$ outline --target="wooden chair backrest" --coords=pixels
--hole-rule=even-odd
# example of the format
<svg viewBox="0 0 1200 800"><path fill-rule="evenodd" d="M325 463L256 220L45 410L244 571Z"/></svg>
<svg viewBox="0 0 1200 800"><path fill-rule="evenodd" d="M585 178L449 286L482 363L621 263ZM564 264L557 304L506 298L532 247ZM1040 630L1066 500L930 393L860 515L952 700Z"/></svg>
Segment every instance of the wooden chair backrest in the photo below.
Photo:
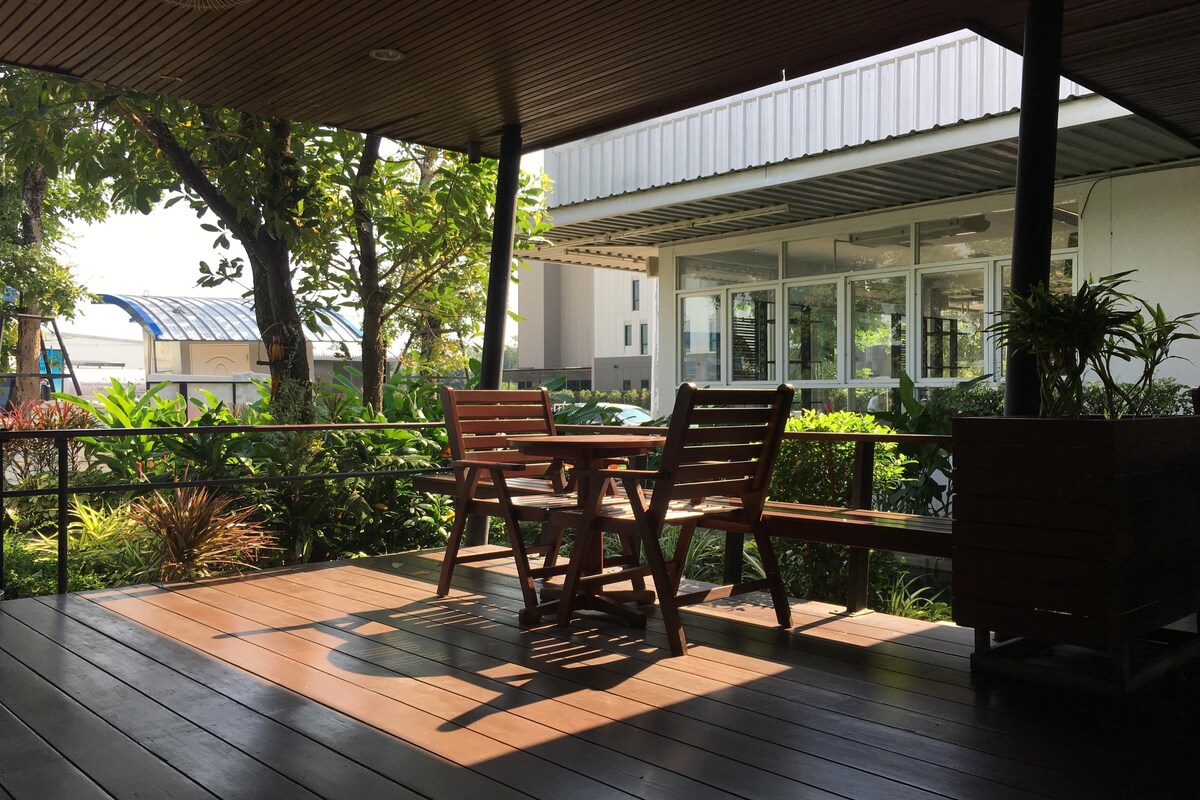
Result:
<svg viewBox="0 0 1200 800"><path fill-rule="evenodd" d="M551 466L544 458L525 455L509 445L508 437L512 435L548 435L556 432L549 392L544 389L518 390L459 390L442 386L442 402L452 459L499 463L511 463L529 465L518 474L525 477L536 477L548 474ZM540 471L536 465L545 465Z"/></svg>
<svg viewBox="0 0 1200 800"><path fill-rule="evenodd" d="M716 496L740 498L745 514L752 518L760 517L794 395L791 385L781 385L774 389L699 389L693 384L683 384L679 390L664 448L660 470L663 476L655 481L651 510L652 515L661 520L671 500L694 500Z"/></svg>

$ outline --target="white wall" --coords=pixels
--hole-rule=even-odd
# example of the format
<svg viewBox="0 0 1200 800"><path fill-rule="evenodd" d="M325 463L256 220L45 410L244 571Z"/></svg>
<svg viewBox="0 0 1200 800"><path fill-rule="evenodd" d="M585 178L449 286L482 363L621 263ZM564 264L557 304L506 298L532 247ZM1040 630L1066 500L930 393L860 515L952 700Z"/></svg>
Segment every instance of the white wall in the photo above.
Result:
<svg viewBox="0 0 1200 800"><path fill-rule="evenodd" d="M1129 291L1153 303L1160 303L1169 317L1200 310L1200 165L1106 178L1089 184L1081 219L1081 241L1080 260L1083 274L1103 275L1135 269ZM1200 385L1200 342L1183 342L1171 351L1180 357L1164 363L1158 374L1193 386Z"/></svg>
<svg viewBox="0 0 1200 800"><path fill-rule="evenodd" d="M539 369L545 367L546 355L545 351L547 312L545 289L546 269L542 262L529 261L529 269L519 270L518 315L523 318L518 321L518 367L524 369Z"/></svg>
<svg viewBox="0 0 1200 800"><path fill-rule="evenodd" d="M650 343L655 339L655 322L654 285L658 282L643 273L635 273L609 269L595 269L593 275L595 315L595 355L599 358L642 356L640 349L640 324L649 324ZM640 288L640 308L636 311L632 310L632 283L638 280ZM631 328L631 344L627 348L624 344L624 327L627 323Z"/></svg>

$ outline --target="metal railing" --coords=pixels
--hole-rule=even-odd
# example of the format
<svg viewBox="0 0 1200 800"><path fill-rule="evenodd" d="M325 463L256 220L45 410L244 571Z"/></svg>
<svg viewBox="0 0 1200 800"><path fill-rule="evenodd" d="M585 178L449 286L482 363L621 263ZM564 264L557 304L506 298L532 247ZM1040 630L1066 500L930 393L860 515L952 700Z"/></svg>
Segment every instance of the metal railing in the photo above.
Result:
<svg viewBox="0 0 1200 800"><path fill-rule="evenodd" d="M72 440L153 436L205 436L242 434L342 432L385 430L424 430L445 428L442 422L422 423L354 423L348 424L179 426L133 428L90 428L17 431L0 431L0 600L4 597L7 584L3 547L8 526L7 504L10 499L55 495L57 502L57 592L66 593L68 584L69 500L72 496L122 492L135 493L167 489L212 486L231 486L364 478L403 477L449 471L449 467L424 467L394 470L366 470L225 478L154 481L75 486L69 481L72 473L69 445ZM812 432L790 431L784 434L785 439L853 443L855 471L854 496L860 502L870 494L869 479L871 471L865 465L871 463L875 442L917 445L934 443L948 450L953 440L950 436L902 434ZM53 440L57 455L56 486L34 489L9 489L7 485L8 447L10 442L30 439ZM664 434L668 428L644 426L564 425L556 426L563 433L618 433L630 435Z"/></svg>
<svg viewBox="0 0 1200 800"><path fill-rule="evenodd" d="M344 424L177 426L130 428L89 428L12 431L0 430L0 600L4 597L7 586L7 575L4 562L4 544L8 526L7 503L12 499L55 495L57 502L57 590L60 595L66 592L68 582L69 500L72 496L122 492L133 493L167 489L209 486L232 486L361 478L401 477L446 471L447 467L435 467L389 470L370 470L185 480L170 480L76 486L70 485L71 465L69 445L72 440L156 436L201 436L273 433L313 433L335 431L413 430L445 428L442 422L424 423L356 423ZM9 443L29 439L52 440L55 446L57 466L54 487L30 489L9 489L7 483Z"/></svg>

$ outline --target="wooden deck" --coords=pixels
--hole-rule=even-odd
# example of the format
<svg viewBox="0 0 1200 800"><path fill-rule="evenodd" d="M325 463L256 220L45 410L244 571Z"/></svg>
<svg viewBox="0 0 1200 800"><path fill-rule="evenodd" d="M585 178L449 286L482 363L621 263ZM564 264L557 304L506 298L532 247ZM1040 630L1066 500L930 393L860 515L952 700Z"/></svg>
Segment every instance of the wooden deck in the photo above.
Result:
<svg viewBox="0 0 1200 800"><path fill-rule="evenodd" d="M797 602L793 632L771 628L771 610L743 604L686 613L691 655L668 659L655 619L644 633L590 618L565 631L549 626L524 631L515 624L520 595L503 562L460 568L455 593L441 601L432 594L440 553L416 553L167 587L151 586L0 604L0 798L406 798L705 798L709 797L1018 800L1023 798L1200 797L1200 673L1174 674L1124 702L974 677L967 671L970 631L873 614L851 619L830 615L831 606Z"/></svg>

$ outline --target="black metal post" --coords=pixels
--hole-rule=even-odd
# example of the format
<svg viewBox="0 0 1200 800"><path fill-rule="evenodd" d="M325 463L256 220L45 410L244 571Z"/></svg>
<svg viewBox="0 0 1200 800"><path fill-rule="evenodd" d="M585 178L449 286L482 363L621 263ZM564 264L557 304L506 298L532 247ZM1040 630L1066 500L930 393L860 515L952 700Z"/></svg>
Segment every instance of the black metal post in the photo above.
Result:
<svg viewBox="0 0 1200 800"><path fill-rule="evenodd" d="M57 562L57 592L64 595L67 591L68 583L68 477L68 444L66 436L58 436L55 440L57 448L58 473L57 478L58 545Z"/></svg>
<svg viewBox="0 0 1200 800"><path fill-rule="evenodd" d="M1062 41L1063 0L1027 0L1024 40L1017 168L1011 290L1025 296L1038 284L1048 284L1049 279ZM1040 392L1035 359L1029 352L1010 350L1007 356L1005 414L1011 416L1033 416L1040 412Z"/></svg>
<svg viewBox="0 0 1200 800"><path fill-rule="evenodd" d="M508 295L514 246L516 199L519 187L520 162L522 142L520 125L511 124L505 126L502 132L498 172L482 357L482 371L479 388L498 389L501 383L507 313Z"/></svg>

